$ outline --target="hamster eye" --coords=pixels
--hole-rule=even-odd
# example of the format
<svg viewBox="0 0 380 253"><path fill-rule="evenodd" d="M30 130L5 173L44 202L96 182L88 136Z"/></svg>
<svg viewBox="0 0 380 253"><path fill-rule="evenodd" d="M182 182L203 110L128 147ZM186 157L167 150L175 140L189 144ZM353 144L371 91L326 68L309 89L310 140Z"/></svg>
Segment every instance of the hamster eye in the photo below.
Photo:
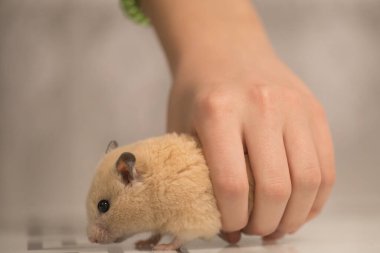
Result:
<svg viewBox="0 0 380 253"><path fill-rule="evenodd" d="M99 212L104 213L106 213L109 209L110 205L108 201L106 200L101 200L100 202L99 200L98 207Z"/></svg>

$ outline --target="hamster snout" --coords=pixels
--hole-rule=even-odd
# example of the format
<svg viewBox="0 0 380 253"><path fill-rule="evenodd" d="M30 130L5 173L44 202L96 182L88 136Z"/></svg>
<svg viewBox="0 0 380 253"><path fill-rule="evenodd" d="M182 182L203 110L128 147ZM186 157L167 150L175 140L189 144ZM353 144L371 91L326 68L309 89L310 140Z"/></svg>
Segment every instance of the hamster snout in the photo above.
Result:
<svg viewBox="0 0 380 253"><path fill-rule="evenodd" d="M103 244L117 242L120 240L117 237L116 239L111 236L110 232L106 229L98 225L93 225L88 227L87 232L89 241L93 242L94 243L98 243Z"/></svg>

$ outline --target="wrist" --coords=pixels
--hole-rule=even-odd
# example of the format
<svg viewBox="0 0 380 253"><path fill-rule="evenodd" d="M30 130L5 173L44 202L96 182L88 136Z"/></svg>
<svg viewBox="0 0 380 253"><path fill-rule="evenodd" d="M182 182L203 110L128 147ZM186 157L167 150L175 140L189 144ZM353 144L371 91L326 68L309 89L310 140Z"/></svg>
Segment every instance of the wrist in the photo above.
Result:
<svg viewBox="0 0 380 253"><path fill-rule="evenodd" d="M218 61L218 58L228 55L228 51L243 51L258 54L265 51L270 52L271 47L259 20L249 0L238 0L240 1L226 0L193 1L181 0L172 1L166 0L162 0L148 1L146 0L142 2L142 7L144 11L149 17L156 31L168 58L172 71L175 72L178 67L184 64L201 64L207 57L211 61Z"/></svg>

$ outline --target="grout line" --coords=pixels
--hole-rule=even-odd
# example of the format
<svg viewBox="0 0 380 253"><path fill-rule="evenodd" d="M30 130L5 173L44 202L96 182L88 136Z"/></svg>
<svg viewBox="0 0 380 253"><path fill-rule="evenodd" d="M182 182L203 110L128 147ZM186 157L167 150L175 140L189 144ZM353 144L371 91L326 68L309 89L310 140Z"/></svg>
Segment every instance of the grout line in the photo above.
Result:
<svg viewBox="0 0 380 253"><path fill-rule="evenodd" d="M70 239L63 239L61 244L63 245L61 246L76 246L77 244L76 240L71 238L72 239L68 238Z"/></svg>
<svg viewBox="0 0 380 253"><path fill-rule="evenodd" d="M38 240L31 240L29 239L27 243L27 250L30 251L36 250L40 250L44 249L42 247L42 241Z"/></svg>
<svg viewBox="0 0 380 253"><path fill-rule="evenodd" d="M117 246L111 246L113 247L108 247L108 253L123 253L124 251L121 247Z"/></svg>

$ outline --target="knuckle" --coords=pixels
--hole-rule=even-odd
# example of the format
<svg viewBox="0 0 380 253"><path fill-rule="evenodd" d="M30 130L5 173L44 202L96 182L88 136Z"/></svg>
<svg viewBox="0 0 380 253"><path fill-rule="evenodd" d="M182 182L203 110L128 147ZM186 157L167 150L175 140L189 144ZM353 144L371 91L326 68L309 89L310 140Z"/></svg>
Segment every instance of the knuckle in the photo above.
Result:
<svg viewBox="0 0 380 253"><path fill-rule="evenodd" d="M217 116L215 117L222 116L227 112L229 112L233 110L234 105L232 97L228 92L221 90L215 90L205 95L199 96L196 103L199 107L200 111L204 112L208 117L211 116Z"/></svg>
<svg viewBox="0 0 380 253"><path fill-rule="evenodd" d="M279 201L287 201L289 198L291 194L291 184L286 182L277 182L275 183L271 182L267 182L262 184L262 186L258 186L258 192L260 192L267 198Z"/></svg>
<svg viewBox="0 0 380 253"><path fill-rule="evenodd" d="M250 100L254 102L261 102L264 104L268 101L271 95L270 89L265 85L254 85L247 90L247 94Z"/></svg>
<svg viewBox="0 0 380 253"><path fill-rule="evenodd" d="M302 173L295 174L293 177L292 182L292 187L295 189L300 189L308 191L315 191L320 187L321 183L321 176L320 169L317 167L313 167L306 169L302 170Z"/></svg>
<svg viewBox="0 0 380 253"><path fill-rule="evenodd" d="M249 186L248 183L243 180L233 180L226 178L222 179L218 179L215 183L219 192L219 193L226 197L234 198L237 197L247 194L249 190Z"/></svg>
<svg viewBox="0 0 380 253"><path fill-rule="evenodd" d="M250 88L247 93L250 101L258 110L263 116L279 115L285 108L291 109L295 109L299 110L304 108L305 100L305 95L300 91L294 88L281 85L282 86L270 85L255 85Z"/></svg>
<svg viewBox="0 0 380 253"><path fill-rule="evenodd" d="M247 90L247 92L248 100L251 102L260 113L264 115L273 113L275 111L276 105L275 103L278 101L278 95L275 89L267 85L255 85L251 87Z"/></svg>

